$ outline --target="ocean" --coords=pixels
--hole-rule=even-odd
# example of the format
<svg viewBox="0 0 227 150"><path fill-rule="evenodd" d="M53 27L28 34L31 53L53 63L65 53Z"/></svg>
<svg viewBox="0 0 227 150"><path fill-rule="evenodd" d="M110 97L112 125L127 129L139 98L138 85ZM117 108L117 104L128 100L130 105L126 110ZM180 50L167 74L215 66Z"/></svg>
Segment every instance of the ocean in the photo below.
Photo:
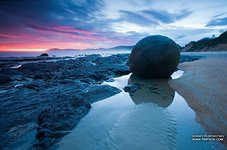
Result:
<svg viewBox="0 0 227 150"><path fill-rule="evenodd" d="M48 53L50 57L51 56L60 57L65 57L67 56L72 57L80 55L89 55L93 54L108 55L115 54L126 53L130 53L130 50L113 50L115 51L109 50L76 50L78 51L74 50L76 51L53 51L47 52L49 51L39 52L12 52L0 52L0 57L34 57L39 56L43 53Z"/></svg>

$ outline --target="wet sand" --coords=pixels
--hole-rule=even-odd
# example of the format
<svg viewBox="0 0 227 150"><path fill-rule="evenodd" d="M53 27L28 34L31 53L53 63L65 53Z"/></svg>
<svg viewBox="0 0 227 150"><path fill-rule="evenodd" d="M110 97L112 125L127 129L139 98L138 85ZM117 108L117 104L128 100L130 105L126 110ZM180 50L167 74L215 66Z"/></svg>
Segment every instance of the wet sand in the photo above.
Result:
<svg viewBox="0 0 227 150"><path fill-rule="evenodd" d="M226 147L227 145L227 86L227 57L221 58L209 58L201 59L196 61L183 63L177 67L185 72L182 77L174 80L170 80L169 83L172 88L182 96L184 97L188 105L195 111L196 117L195 119L206 129L209 134L221 134L226 136L223 142ZM195 134L200 134L199 132Z"/></svg>

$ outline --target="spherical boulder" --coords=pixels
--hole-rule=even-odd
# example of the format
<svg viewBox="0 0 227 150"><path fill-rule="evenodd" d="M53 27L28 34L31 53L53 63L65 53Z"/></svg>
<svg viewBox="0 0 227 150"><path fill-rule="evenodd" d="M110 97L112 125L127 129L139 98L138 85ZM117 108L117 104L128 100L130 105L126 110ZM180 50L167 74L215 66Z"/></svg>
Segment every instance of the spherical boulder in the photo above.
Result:
<svg viewBox="0 0 227 150"><path fill-rule="evenodd" d="M169 78L171 75L176 69L179 61L180 55L180 51L179 47L174 41L167 37L159 35L154 35L156 36L149 36L139 41L134 47L129 57L129 68L131 72L140 77L153 78Z"/></svg>

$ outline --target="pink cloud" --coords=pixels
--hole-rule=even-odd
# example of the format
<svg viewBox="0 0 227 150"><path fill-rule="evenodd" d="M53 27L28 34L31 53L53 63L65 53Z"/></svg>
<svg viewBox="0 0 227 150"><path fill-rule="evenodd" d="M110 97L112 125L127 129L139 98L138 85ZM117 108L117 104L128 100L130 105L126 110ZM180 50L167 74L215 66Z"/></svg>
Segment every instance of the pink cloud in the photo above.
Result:
<svg viewBox="0 0 227 150"><path fill-rule="evenodd" d="M24 30L19 30L16 32L12 33L8 32L4 33L0 33L0 39L1 37L0 46L0 51L3 50L22 50L20 49L34 50L54 48L71 49L77 49L96 48L100 48L96 46L101 45L105 47L110 47L120 45L126 45L131 42L131 40L126 38L122 38L118 35L111 34L97 33L89 31L84 30L76 29L71 26L53 26L55 27L44 26L36 25L38 26L33 26Z"/></svg>
<svg viewBox="0 0 227 150"><path fill-rule="evenodd" d="M76 29L70 26L56 26L52 28L55 29L57 31L62 31L67 32L78 33L87 34L92 35L90 34L94 34L96 33L92 32L89 31Z"/></svg>
<svg viewBox="0 0 227 150"><path fill-rule="evenodd" d="M13 38L11 39L20 38L29 38L32 36L28 34L8 34L0 33L0 38Z"/></svg>

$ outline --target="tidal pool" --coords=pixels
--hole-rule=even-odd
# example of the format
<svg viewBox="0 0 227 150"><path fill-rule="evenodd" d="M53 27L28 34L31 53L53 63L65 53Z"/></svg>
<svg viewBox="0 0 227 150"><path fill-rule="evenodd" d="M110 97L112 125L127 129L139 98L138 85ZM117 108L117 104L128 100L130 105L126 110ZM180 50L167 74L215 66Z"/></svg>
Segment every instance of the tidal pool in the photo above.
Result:
<svg viewBox="0 0 227 150"><path fill-rule="evenodd" d="M191 150L192 149L198 150L203 149L209 150L210 149L225 149L225 147L216 141L193 141L191 136L199 134L202 135L208 133L196 122L194 111L188 106L183 97L182 97L170 87L167 80L157 80L139 79L130 74L122 77L116 78L114 82L105 82L102 84L107 84L118 88L122 90L122 92L116 95L97 102L93 103L90 112L84 117L73 131L62 139L61 142L52 147L51 149L61 149L65 150L69 149L86 150L121 150L128 149L133 150L142 149L147 150L151 149L154 150L183 149ZM136 90L128 93L124 92L123 88L128 85L128 84L138 86ZM179 78L184 72L179 70L172 75L172 79Z"/></svg>

